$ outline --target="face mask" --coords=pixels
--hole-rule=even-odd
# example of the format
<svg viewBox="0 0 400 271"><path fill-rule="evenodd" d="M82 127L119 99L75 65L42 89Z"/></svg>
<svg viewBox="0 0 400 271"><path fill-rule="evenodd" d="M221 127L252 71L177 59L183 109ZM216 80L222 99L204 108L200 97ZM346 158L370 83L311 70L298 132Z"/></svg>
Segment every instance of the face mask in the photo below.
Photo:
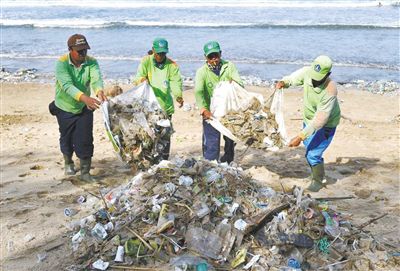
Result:
<svg viewBox="0 0 400 271"><path fill-rule="evenodd" d="M323 79L319 81L312 79L312 84L314 88L316 88L324 84L326 80L329 76L331 73L330 71Z"/></svg>

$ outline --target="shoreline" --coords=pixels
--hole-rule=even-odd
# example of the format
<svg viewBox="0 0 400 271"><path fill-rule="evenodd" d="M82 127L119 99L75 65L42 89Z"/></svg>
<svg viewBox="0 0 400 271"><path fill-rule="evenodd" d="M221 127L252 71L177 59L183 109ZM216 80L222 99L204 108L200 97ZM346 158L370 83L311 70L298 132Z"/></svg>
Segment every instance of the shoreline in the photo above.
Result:
<svg viewBox="0 0 400 271"><path fill-rule="evenodd" d="M361 91L365 91L376 94L384 94L397 96L400 95L400 83L392 80L382 80L368 81L359 79L348 82L335 81L339 91L342 90L354 88ZM55 83L55 75L38 73L36 69L25 69L21 68L14 72L9 71L4 68L2 68L0 72L0 83L27 83L50 84ZM255 86L260 87L273 88L277 79L269 80L264 80L255 76L240 76L246 86ZM132 85L132 78L103 78L105 85ZM184 89L193 88L194 86L194 78L182 76Z"/></svg>

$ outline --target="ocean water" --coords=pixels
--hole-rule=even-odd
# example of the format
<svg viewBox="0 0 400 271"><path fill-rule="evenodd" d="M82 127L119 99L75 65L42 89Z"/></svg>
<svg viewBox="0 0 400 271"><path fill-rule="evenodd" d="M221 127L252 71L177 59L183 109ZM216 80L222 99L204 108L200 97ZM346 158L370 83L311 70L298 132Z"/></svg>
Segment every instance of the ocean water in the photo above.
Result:
<svg viewBox="0 0 400 271"><path fill-rule="evenodd" d="M1 0L1 66L7 70L14 71L20 68L36 68L38 73L50 75L54 72L55 62L59 56L67 52L66 42L69 36L75 33L85 34L91 47L89 54L97 58L105 78L128 78L135 73L139 62L151 47L152 40L156 37L165 37L169 42L170 51L168 55L178 63L184 76L194 77L196 69L200 67L204 61L202 47L208 40L218 40L221 46L223 58L233 61L237 66L241 75L258 77L264 80L277 79L309 63L320 54L326 54L334 60L333 77L339 82L349 82L360 79L368 81L385 80L399 81L400 63L399 46L400 36L400 1L359 1L355 0L343 1L291 1L287 0L267 1L258 0L240 1L231 0L195 1L178 0L164 1L159 0L145 1L113 1L39 0L23 1Z"/></svg>

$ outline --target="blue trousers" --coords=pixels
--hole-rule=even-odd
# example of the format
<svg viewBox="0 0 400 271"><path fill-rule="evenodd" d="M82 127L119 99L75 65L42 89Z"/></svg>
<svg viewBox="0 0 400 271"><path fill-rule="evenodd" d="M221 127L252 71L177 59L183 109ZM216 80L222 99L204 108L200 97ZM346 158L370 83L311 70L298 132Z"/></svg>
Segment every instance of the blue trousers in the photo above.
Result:
<svg viewBox="0 0 400 271"><path fill-rule="evenodd" d="M75 151L76 156L82 159L88 159L92 157L94 148L93 141L93 112L85 107L80 114L75 114L63 111L59 109L56 115L59 126L60 136L60 140L59 138L61 152L66 155L72 155Z"/></svg>
<svg viewBox="0 0 400 271"><path fill-rule="evenodd" d="M323 127L317 131L312 135L305 139L303 142L306 148L306 152L305 156L310 166L315 166L315 165L323 163L323 158L322 156L324 152L330 144L336 131L336 127L332 128L327 127ZM304 123L303 127L306 125Z"/></svg>
<svg viewBox="0 0 400 271"><path fill-rule="evenodd" d="M221 135L219 131L218 131L204 120L203 121L203 132L202 145L203 155L205 159L210 160L218 160L220 151L220 141ZM234 150L235 144L232 140L225 136L223 136L225 142L224 149L224 154L221 158L220 162L226 162L231 163L234 159Z"/></svg>

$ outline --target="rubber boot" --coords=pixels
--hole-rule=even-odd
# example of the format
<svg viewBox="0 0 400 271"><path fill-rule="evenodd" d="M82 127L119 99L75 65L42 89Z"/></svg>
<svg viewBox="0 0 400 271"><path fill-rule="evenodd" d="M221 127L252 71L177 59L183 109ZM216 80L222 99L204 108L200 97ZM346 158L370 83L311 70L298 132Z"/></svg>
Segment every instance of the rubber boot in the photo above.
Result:
<svg viewBox="0 0 400 271"><path fill-rule="evenodd" d="M313 179L312 168L310 165L310 170L311 172L309 176L305 178L302 179L302 181L307 183L312 181Z"/></svg>
<svg viewBox="0 0 400 271"><path fill-rule="evenodd" d="M91 162L91 158L87 159L80 159L80 167L81 171L80 180L88 182L92 182L96 180L90 175Z"/></svg>
<svg viewBox="0 0 400 271"><path fill-rule="evenodd" d="M307 187L307 190L311 192L317 192L326 186L326 183L322 182L325 180L325 176L324 165L323 163L310 167L312 168L312 176L313 176L311 184Z"/></svg>
<svg viewBox="0 0 400 271"><path fill-rule="evenodd" d="M67 175L75 175L76 173L75 167L74 163L72 159L72 155L69 155L63 154L64 160L64 174Z"/></svg>

